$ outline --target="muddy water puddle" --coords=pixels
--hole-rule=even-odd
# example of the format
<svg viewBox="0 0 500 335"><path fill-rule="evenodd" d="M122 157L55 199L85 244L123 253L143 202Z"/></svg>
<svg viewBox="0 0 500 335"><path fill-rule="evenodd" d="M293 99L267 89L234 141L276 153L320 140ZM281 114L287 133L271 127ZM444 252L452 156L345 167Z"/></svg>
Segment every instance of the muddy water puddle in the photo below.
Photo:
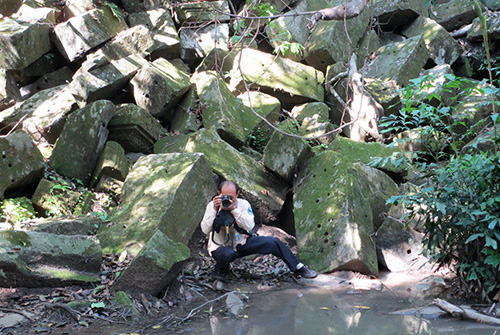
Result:
<svg viewBox="0 0 500 335"><path fill-rule="evenodd" d="M244 306L237 317L227 312L221 312L226 306L222 299L214 303L206 304L192 321L173 327L166 327L166 323L141 328L129 329L125 326L106 328L81 330L80 334L130 334L159 335L163 334L218 335L257 335L272 334L301 335L332 334L378 334L382 335L421 334L449 334L500 335L500 328L441 316L438 308L429 306L434 297L439 293L440 278L409 275L386 274L379 280L345 280L332 276L322 275L311 281L306 280L299 284L283 289L243 294L247 287L242 288L236 295L242 298ZM187 307L186 313L193 307Z"/></svg>

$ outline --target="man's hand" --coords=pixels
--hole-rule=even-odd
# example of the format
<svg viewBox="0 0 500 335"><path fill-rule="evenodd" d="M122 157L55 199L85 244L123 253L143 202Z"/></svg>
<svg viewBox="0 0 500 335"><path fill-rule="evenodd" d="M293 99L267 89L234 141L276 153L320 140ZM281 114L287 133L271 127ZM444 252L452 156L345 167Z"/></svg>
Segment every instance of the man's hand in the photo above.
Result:
<svg viewBox="0 0 500 335"><path fill-rule="evenodd" d="M221 196L219 195L218 195L213 198L213 205L215 210L218 211L218 210L221 206L222 202L221 200Z"/></svg>

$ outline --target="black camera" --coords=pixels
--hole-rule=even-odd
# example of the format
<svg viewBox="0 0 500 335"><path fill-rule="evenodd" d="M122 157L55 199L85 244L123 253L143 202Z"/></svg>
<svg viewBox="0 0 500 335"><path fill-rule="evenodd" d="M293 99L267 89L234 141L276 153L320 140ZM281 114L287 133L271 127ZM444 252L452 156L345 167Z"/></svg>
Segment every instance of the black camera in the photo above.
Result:
<svg viewBox="0 0 500 335"><path fill-rule="evenodd" d="M227 208L231 206L231 203L232 197L227 195L228 194L223 194L221 198L221 202L223 207Z"/></svg>

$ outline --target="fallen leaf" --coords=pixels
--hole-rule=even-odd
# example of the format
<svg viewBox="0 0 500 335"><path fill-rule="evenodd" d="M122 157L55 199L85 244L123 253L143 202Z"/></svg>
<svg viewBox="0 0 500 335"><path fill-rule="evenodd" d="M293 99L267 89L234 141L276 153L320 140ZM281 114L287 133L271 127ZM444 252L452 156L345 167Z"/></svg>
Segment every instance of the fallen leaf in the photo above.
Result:
<svg viewBox="0 0 500 335"><path fill-rule="evenodd" d="M320 307L321 310L331 310L327 307Z"/></svg>
<svg viewBox="0 0 500 335"><path fill-rule="evenodd" d="M151 328L153 329L159 329L163 326L160 325L156 325Z"/></svg>
<svg viewBox="0 0 500 335"><path fill-rule="evenodd" d="M353 306L356 308L363 309L371 309L371 307L367 306L356 305L357 306Z"/></svg>

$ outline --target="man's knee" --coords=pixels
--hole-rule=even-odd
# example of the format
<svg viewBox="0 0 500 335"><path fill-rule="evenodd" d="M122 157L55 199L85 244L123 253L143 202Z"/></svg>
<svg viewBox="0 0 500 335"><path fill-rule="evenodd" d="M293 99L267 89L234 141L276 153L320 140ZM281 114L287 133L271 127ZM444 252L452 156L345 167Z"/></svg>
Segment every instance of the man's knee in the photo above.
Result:
<svg viewBox="0 0 500 335"><path fill-rule="evenodd" d="M235 253L233 249L229 247L220 247L212 253L213 258L218 262L230 262L234 259Z"/></svg>

